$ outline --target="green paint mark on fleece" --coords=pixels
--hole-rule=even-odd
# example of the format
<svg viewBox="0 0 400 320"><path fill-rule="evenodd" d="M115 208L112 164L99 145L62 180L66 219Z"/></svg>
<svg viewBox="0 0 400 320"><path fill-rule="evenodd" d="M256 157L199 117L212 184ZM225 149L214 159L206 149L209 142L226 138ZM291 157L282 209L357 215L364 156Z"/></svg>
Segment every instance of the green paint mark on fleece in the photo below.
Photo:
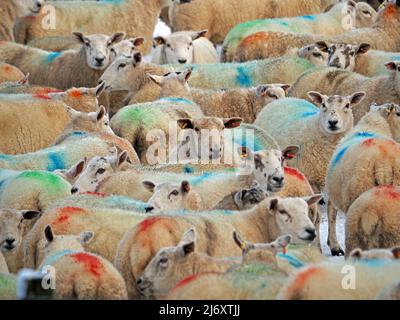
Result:
<svg viewBox="0 0 400 320"><path fill-rule="evenodd" d="M17 176L16 180L21 180L25 179L29 181L35 181L43 185L47 190L57 192L70 189L69 183L64 180L60 177L54 174L48 172L42 171L25 171Z"/></svg>
<svg viewBox="0 0 400 320"><path fill-rule="evenodd" d="M146 123L146 125L150 125L159 121L159 119L162 115L162 111L157 109L154 109L150 112L149 108L137 106L129 108L122 110L120 115L124 123L128 123L132 125L144 123Z"/></svg>
<svg viewBox="0 0 400 320"><path fill-rule="evenodd" d="M8 274L1 274L0 272L0 298L1 300L8 299L12 299L16 297L16 277L12 275Z"/></svg>

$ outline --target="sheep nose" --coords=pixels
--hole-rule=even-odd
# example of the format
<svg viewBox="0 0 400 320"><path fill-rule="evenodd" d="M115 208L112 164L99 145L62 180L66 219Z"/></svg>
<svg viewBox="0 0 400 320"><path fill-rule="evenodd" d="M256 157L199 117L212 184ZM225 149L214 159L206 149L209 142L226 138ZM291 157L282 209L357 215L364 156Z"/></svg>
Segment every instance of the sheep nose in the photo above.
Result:
<svg viewBox="0 0 400 320"><path fill-rule="evenodd" d="M104 62L105 58L103 57L99 58L95 58L95 59L98 64L102 64Z"/></svg>
<svg viewBox="0 0 400 320"><path fill-rule="evenodd" d="M148 213L154 210L154 207L152 206L147 207L145 208L145 212Z"/></svg>
<svg viewBox="0 0 400 320"><path fill-rule="evenodd" d="M139 285L142 283L143 283L143 281L141 277L137 280L136 284Z"/></svg>
<svg viewBox="0 0 400 320"><path fill-rule="evenodd" d="M313 228L308 227L305 229L308 234L309 232L309 239L312 240L316 237L316 230Z"/></svg>
<svg viewBox="0 0 400 320"><path fill-rule="evenodd" d="M74 194L78 192L78 188L74 187L71 189L71 193Z"/></svg>
<svg viewBox="0 0 400 320"><path fill-rule="evenodd" d="M338 120L329 120L328 122L330 127L334 127L333 128L337 126L338 122Z"/></svg>
<svg viewBox="0 0 400 320"><path fill-rule="evenodd" d="M272 180L277 183L280 184L282 184L284 180L284 177L273 177Z"/></svg>
<svg viewBox="0 0 400 320"><path fill-rule="evenodd" d="M6 245L12 245L15 241L15 239L13 238L9 238L4 241L8 244Z"/></svg>
<svg viewBox="0 0 400 320"><path fill-rule="evenodd" d="M181 64L185 64L187 61L187 59L178 59L178 62Z"/></svg>

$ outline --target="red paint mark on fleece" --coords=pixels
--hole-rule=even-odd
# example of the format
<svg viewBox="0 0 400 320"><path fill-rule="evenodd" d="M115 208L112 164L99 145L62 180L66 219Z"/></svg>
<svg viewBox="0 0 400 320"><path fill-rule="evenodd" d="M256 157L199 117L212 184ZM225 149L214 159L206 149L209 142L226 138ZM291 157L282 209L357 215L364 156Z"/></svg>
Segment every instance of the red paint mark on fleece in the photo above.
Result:
<svg viewBox="0 0 400 320"><path fill-rule="evenodd" d="M3 69L6 73L10 73L14 71L15 70L12 66L8 65L5 65L3 68Z"/></svg>
<svg viewBox="0 0 400 320"><path fill-rule="evenodd" d="M290 167L284 167L284 173L295 177L302 181L305 181L306 179L304 175L301 172L294 168Z"/></svg>
<svg viewBox="0 0 400 320"><path fill-rule="evenodd" d="M266 41L267 38L268 40L268 34L264 32L257 32L243 39L239 45L241 47L245 47L252 44L256 42L262 42Z"/></svg>
<svg viewBox="0 0 400 320"><path fill-rule="evenodd" d="M365 140L362 144L362 146L369 147L373 146L374 145L375 145L376 140L371 138L372 139L369 139Z"/></svg>
<svg viewBox="0 0 400 320"><path fill-rule="evenodd" d="M63 92L62 90L58 90L50 88L41 88L36 91L36 93L32 96L39 99L51 100L52 99L49 95L49 93L58 93Z"/></svg>
<svg viewBox="0 0 400 320"><path fill-rule="evenodd" d="M70 219L71 215L76 214L80 214L84 212L85 212L85 210L81 208L77 207L64 207L59 210L59 214L57 218L54 220L52 224L54 225L64 223Z"/></svg>
<svg viewBox="0 0 400 320"><path fill-rule="evenodd" d="M152 218L148 218L141 222L138 227L138 233L146 232L149 228L159 221L160 221L163 219L159 217L150 217Z"/></svg>
<svg viewBox="0 0 400 320"><path fill-rule="evenodd" d="M317 267L309 267L303 271L298 273L296 277L292 283L289 287L287 291L291 293L291 295L298 296L298 292L300 292L307 284L312 277L316 275L321 274L323 270Z"/></svg>
<svg viewBox="0 0 400 320"><path fill-rule="evenodd" d="M392 17L397 11L396 5L392 4L387 4L385 10L384 8L383 16L386 17Z"/></svg>
<svg viewBox="0 0 400 320"><path fill-rule="evenodd" d="M396 200L400 199L400 191L397 189L392 185L386 185L377 187L374 193L375 196L382 197L382 196L387 198L391 200Z"/></svg>
<svg viewBox="0 0 400 320"><path fill-rule="evenodd" d="M82 97L83 93L81 90L77 89L72 89L68 91L69 96L71 96L73 98L78 98Z"/></svg>
<svg viewBox="0 0 400 320"><path fill-rule="evenodd" d="M224 273L212 272L207 272L209 273L204 273L196 274L189 276L180 281L175 287L170 290L170 293L174 292L176 290L193 282L199 278L200 277L201 277L209 275L221 275Z"/></svg>
<svg viewBox="0 0 400 320"><path fill-rule="evenodd" d="M103 198L107 196L109 196L105 193L91 192L82 192L84 193L80 193L80 195L87 195L99 197Z"/></svg>
<svg viewBox="0 0 400 320"><path fill-rule="evenodd" d="M93 255L86 253L83 252L81 253L72 254L71 256L76 262L85 264L86 269L92 274L97 277L98 277L102 274L101 273L103 266L99 258Z"/></svg>

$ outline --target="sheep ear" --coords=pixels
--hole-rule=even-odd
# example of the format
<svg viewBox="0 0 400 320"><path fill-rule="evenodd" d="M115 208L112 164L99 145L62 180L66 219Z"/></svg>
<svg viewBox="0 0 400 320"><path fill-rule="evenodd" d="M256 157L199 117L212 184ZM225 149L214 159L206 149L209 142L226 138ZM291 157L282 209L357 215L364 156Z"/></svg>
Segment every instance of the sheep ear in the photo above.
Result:
<svg viewBox="0 0 400 320"><path fill-rule="evenodd" d="M193 32L191 36L192 40L194 40L198 39L202 37L205 37L208 31L208 29L204 29L206 30L196 31L198 32Z"/></svg>
<svg viewBox="0 0 400 320"><path fill-rule="evenodd" d="M397 66L396 68L396 62L392 61L385 64L385 65L388 70L396 70Z"/></svg>
<svg viewBox="0 0 400 320"><path fill-rule="evenodd" d="M243 119L238 117L232 117L234 118L229 118L223 119L225 129L231 129L235 128L240 127L241 123L242 123Z"/></svg>
<svg viewBox="0 0 400 320"><path fill-rule="evenodd" d="M280 84L282 85L278 85L285 91L285 94L287 94L289 90L292 86L289 84Z"/></svg>
<svg viewBox="0 0 400 320"><path fill-rule="evenodd" d="M103 93L103 92L105 88L106 84L106 82L105 81L101 81L98 86L92 89L90 89L92 93L93 92L97 98L98 97Z"/></svg>
<svg viewBox="0 0 400 320"><path fill-rule="evenodd" d="M181 191L182 189L183 193L187 193L190 192L191 188L190 183L187 181L183 181L181 184Z"/></svg>
<svg viewBox="0 0 400 320"><path fill-rule="evenodd" d="M82 232L78 237L78 241L79 241L83 244L87 244L91 242L93 240L94 234L95 233L88 231L84 231L86 232Z"/></svg>
<svg viewBox="0 0 400 320"><path fill-rule="evenodd" d="M84 44L89 44L90 42L90 40L81 33L79 32L73 32L73 36L80 42Z"/></svg>
<svg viewBox="0 0 400 320"><path fill-rule="evenodd" d="M73 119L77 117L81 114L80 112L72 108L73 107L66 106L66 111L70 116Z"/></svg>
<svg viewBox="0 0 400 320"><path fill-rule="evenodd" d="M347 0L347 5L350 10L355 10L356 8L356 3L352 0Z"/></svg>
<svg viewBox="0 0 400 320"><path fill-rule="evenodd" d="M327 53L329 49L329 48L328 44L324 41L319 41L315 43L315 44L319 50L320 49L322 52Z"/></svg>
<svg viewBox="0 0 400 320"><path fill-rule="evenodd" d="M357 56L358 55L360 54L364 54L366 53L370 50L371 46L369 44L363 43L359 45L356 51Z"/></svg>
<svg viewBox="0 0 400 320"><path fill-rule="evenodd" d="M24 219L27 220L31 220L40 216L41 214L41 212L37 211L28 210L24 211L21 211L21 213Z"/></svg>
<svg viewBox="0 0 400 320"><path fill-rule="evenodd" d="M159 86L161 86L162 85L164 81L164 77L162 76L155 75L149 74L147 72L146 76L156 84Z"/></svg>
<svg viewBox="0 0 400 320"><path fill-rule="evenodd" d="M359 248L354 249L352 252L351 252L349 256L350 258L355 259L357 260L361 258L362 254L362 250Z"/></svg>
<svg viewBox="0 0 400 320"><path fill-rule="evenodd" d="M300 149L298 146L288 146L288 147L283 150L282 149L282 154L284 158L284 159L289 160L295 158Z"/></svg>
<svg viewBox="0 0 400 320"><path fill-rule="evenodd" d="M392 249L392 252L395 259L400 259L400 247L396 247Z"/></svg>
<svg viewBox="0 0 400 320"><path fill-rule="evenodd" d="M178 245L179 250L182 250L183 255L185 256L195 251L196 233L195 228L191 228L183 235L181 240Z"/></svg>
<svg viewBox="0 0 400 320"><path fill-rule="evenodd" d="M356 105L361 102L364 98L366 94L365 92L358 92L356 93L355 93L349 97L350 102L350 106L352 106Z"/></svg>
<svg viewBox="0 0 400 320"><path fill-rule="evenodd" d="M239 155L242 159L252 159L254 155L252 151L248 147L244 146L240 146L242 147L238 147L237 151Z"/></svg>
<svg viewBox="0 0 400 320"><path fill-rule="evenodd" d="M124 39L126 34L124 33L126 32L118 32L114 34L110 37L110 38L107 43L108 46L118 43Z"/></svg>
<svg viewBox="0 0 400 320"><path fill-rule="evenodd" d="M235 229L233 232L233 238L238 247L243 251L247 248L244 247L246 247L246 243L245 242L240 235Z"/></svg>
<svg viewBox="0 0 400 320"><path fill-rule="evenodd" d="M270 200L269 209L270 212L275 212L277 210L279 201L277 198L274 198Z"/></svg>
<svg viewBox="0 0 400 320"><path fill-rule="evenodd" d="M244 189L244 190L239 191L234 194L234 201L236 205L240 208L242 207L243 199L245 195L247 192L248 191Z"/></svg>
<svg viewBox="0 0 400 320"><path fill-rule="evenodd" d="M17 82L17 84L22 85L28 84L29 82L30 73L27 73L24 77Z"/></svg>
<svg viewBox="0 0 400 320"><path fill-rule="evenodd" d="M166 39L164 37L160 36L153 38L153 43L155 46L164 45L166 43Z"/></svg>
<svg viewBox="0 0 400 320"><path fill-rule="evenodd" d="M187 68L189 69L185 70L183 74L185 82L187 82L189 79L192 73L192 68Z"/></svg>
<svg viewBox="0 0 400 320"><path fill-rule="evenodd" d="M153 193L156 186L153 182L149 181L143 181L142 184L145 188L146 189L150 192Z"/></svg>
<svg viewBox="0 0 400 320"><path fill-rule="evenodd" d="M104 106L100 106L95 115L95 120L98 122L102 120L106 115L106 110Z"/></svg>
<svg viewBox="0 0 400 320"><path fill-rule="evenodd" d="M129 158L128 154L126 150L122 151L122 152L118 154L117 163L117 167L120 167L121 165L129 160Z"/></svg>
<svg viewBox="0 0 400 320"><path fill-rule="evenodd" d="M317 194L313 195L309 197L304 197L303 200L305 200L308 205L309 206L310 206L318 202L323 198L322 194Z"/></svg>
<svg viewBox="0 0 400 320"><path fill-rule="evenodd" d="M177 120L177 122L178 126L182 129L192 129L194 128L193 123L191 119L183 118L185 119L181 119Z"/></svg>
<svg viewBox="0 0 400 320"><path fill-rule="evenodd" d="M323 95L318 92L314 91L311 91L307 93L310 99L318 106L322 104L324 100L324 95Z"/></svg>
<svg viewBox="0 0 400 320"><path fill-rule="evenodd" d="M50 225L47 225L45 228L44 232L45 234L46 239L48 242L52 242L54 239L54 235L52 229Z"/></svg>
<svg viewBox="0 0 400 320"><path fill-rule="evenodd" d="M87 160L86 156L85 158L81 160L76 164L71 167L67 172L66 175L72 179L75 178L81 174L85 167Z"/></svg>
<svg viewBox="0 0 400 320"><path fill-rule="evenodd" d="M140 46L144 43L145 39L142 37L136 37L138 38L129 39L129 40L135 47L139 47Z"/></svg>

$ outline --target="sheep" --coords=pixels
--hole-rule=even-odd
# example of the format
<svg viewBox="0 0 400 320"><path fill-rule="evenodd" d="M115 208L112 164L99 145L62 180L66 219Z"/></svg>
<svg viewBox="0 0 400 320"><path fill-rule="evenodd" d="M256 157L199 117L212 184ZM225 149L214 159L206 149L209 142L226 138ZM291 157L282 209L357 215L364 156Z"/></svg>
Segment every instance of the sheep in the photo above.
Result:
<svg viewBox="0 0 400 320"><path fill-rule="evenodd" d="M2 1L0 5L0 14L2 18L2 22L0 24L0 40L5 41L14 41L13 27L15 20L22 17L35 15L39 13L42 7L45 3L45 0L12 0L8 1Z"/></svg>
<svg viewBox="0 0 400 320"><path fill-rule="evenodd" d="M279 145L296 145L300 147L300 151L292 161L288 160L288 165L298 168L308 179L316 192L320 192L324 190L326 173L329 162L334 151L339 142L353 127L353 118L352 111L363 98L365 94L364 92L358 92L354 93L350 96L327 96L313 91L308 93L310 98L314 101L315 106L303 100L290 98L277 100L276 102L270 104L263 109L256 119L255 124L270 132Z"/></svg>
<svg viewBox="0 0 400 320"><path fill-rule="evenodd" d="M353 0L357 2L363 1L361 2L365 2L367 3L371 6L376 10L382 9L381 8L383 3L384 5L386 1L387 0Z"/></svg>
<svg viewBox="0 0 400 320"><path fill-rule="evenodd" d="M395 248L385 249L377 249L363 250L359 248L352 250L349 257L354 260L360 260L364 261L375 260L389 260L387 261L393 260L400 259L400 247L393 247Z"/></svg>
<svg viewBox="0 0 400 320"><path fill-rule="evenodd" d="M376 299L379 300L400 300L400 283L399 281L395 281L392 285L390 285L382 290Z"/></svg>
<svg viewBox="0 0 400 320"><path fill-rule="evenodd" d="M235 211L238 210L240 211L249 209L253 207L257 204L263 201L269 194L262 189L259 185L257 181L253 181L250 188L246 188L238 191L235 191L226 196L212 209L215 210L231 210Z"/></svg>
<svg viewBox="0 0 400 320"><path fill-rule="evenodd" d="M356 248L361 248L365 250L376 248L389 248L396 245L400 245L400 217L396 212L397 199L400 198L400 191L398 187L383 185L368 190L355 200L348 210L345 228L346 228L346 253L350 252Z"/></svg>
<svg viewBox="0 0 400 320"><path fill-rule="evenodd" d="M253 123L258 114L264 106L272 101L285 97L286 93L290 86L285 84L270 84L260 85L256 87L247 89L247 88L224 90L216 90L193 88L189 88L187 81L190 80L192 70L188 69L183 72L172 72L163 76L149 75L152 80L161 87L160 97L171 96L185 98L193 101L201 107L205 115L209 116L229 118L234 116L242 118L244 122Z"/></svg>
<svg viewBox="0 0 400 320"><path fill-rule="evenodd" d="M340 210L346 214L351 206L360 195L372 188L387 185L398 185L400 177L399 163L400 149L398 132L398 114L400 114L400 107L392 104L388 104L380 106L373 106L371 111L364 116L361 120L342 140L337 147L328 166L326 181L326 189L329 196L328 206L329 228L328 243L334 255L344 254L337 241L335 229L336 217L336 211Z"/></svg>
<svg viewBox="0 0 400 320"><path fill-rule="evenodd" d="M34 97L28 96L20 100L15 96L10 99L0 95L0 122L2 126L1 131L0 152L6 154L15 154L31 152L47 147L56 142L57 136L60 141L64 135L69 134L74 131L99 132L113 134L109 124L109 120L104 107L101 107L96 111L88 113L77 111L65 105L63 102L42 97ZM18 130L14 129L18 126Z"/></svg>
<svg viewBox="0 0 400 320"><path fill-rule="evenodd" d="M151 62L155 64L190 64L194 63L198 64L207 63L218 63L218 54L212 43L204 37L208 30L203 30L201 31L184 31L173 33L165 37L159 36L153 39L153 44L154 42Z"/></svg>
<svg viewBox="0 0 400 320"><path fill-rule="evenodd" d="M277 57L283 55L292 48L296 48L322 41L333 43L340 43L357 44L366 43L370 44L372 49L396 52L400 51L399 43L400 35L397 31L400 15L400 1L395 3L388 3L384 9L379 12L374 23L371 27L355 29L336 36L330 36L306 34L300 34L280 32L261 32L255 33L242 40L237 49L235 59L237 61L244 61Z"/></svg>
<svg viewBox="0 0 400 320"><path fill-rule="evenodd" d="M346 70L339 70L335 68L318 68L305 73L293 84L289 91L289 96L304 99L311 100L307 96L307 91L319 91L326 95L331 95L335 94L342 95L349 95L357 91L362 91L366 93L365 97L359 105L353 111L355 125L369 111L369 107L374 103L380 104L389 103L400 103L398 81L400 61L387 62L386 66L390 72L388 75L369 78Z"/></svg>
<svg viewBox="0 0 400 320"><path fill-rule="evenodd" d="M6 63L0 62L0 84L11 81L18 81L24 77L25 76L23 72L16 67Z"/></svg>
<svg viewBox="0 0 400 320"><path fill-rule="evenodd" d="M273 197L267 199L254 208L240 213L227 215L213 213L197 214L189 214L184 216L168 215L156 216L146 219L126 233L119 245L114 263L126 281L129 297L137 297L137 291L134 285L153 256L159 249L177 244L184 231L195 226L198 233L198 244L199 250L215 257L228 256L234 256L240 254L240 250L230 239L234 229L252 242L264 243L274 241L279 235L288 234L292 235L294 242L309 243L316 237L314 226L307 216L308 206L320 200L321 195L314 195L307 198L285 198ZM289 213L286 218L278 211ZM286 227L290 219L292 228ZM140 250L136 250L136 246L140 246ZM153 231L158 236L153 236Z"/></svg>
<svg viewBox="0 0 400 320"><path fill-rule="evenodd" d="M1 245L0 256L6 261L6 268L12 273L16 273L23 265L23 252L22 248L25 237L30 228L29 221L33 219L35 220L39 217L40 213L36 211L8 209L0 209L0 247ZM4 273L4 265L3 267L3 271Z"/></svg>
<svg viewBox="0 0 400 320"><path fill-rule="evenodd" d="M181 118L203 117L203 114L199 106L189 100L181 98L165 98L153 102L130 105L123 108L112 118L110 123L111 127L116 134L128 140L134 147L140 159L141 163L155 164L162 160L160 155L153 158L149 149L154 143L157 138L156 133L161 131L168 142L170 132L174 133L172 126L172 132L169 128ZM152 139L149 138L152 134Z"/></svg>
<svg viewBox="0 0 400 320"><path fill-rule="evenodd" d="M364 261L328 262L309 266L298 271L288 282L282 289L278 296L278 299L291 300L322 300L326 299L341 300L369 300L373 299L379 294L382 289L391 284L400 277L400 263L395 261L375 260L370 261Z"/></svg>
<svg viewBox="0 0 400 320"><path fill-rule="evenodd" d="M29 232L26 236L23 246L23 261L24 267L33 268L38 268L40 264L37 257L40 249L40 244L44 237L44 231L47 225L51 226L54 232L60 235L65 234L77 234L87 230L94 232L95 236L93 240L84 247L86 251L99 255L112 262L115 256L118 244L125 233L132 227L146 218L144 212L96 207L78 207L73 205L64 207L51 209L46 211Z"/></svg>
<svg viewBox="0 0 400 320"><path fill-rule="evenodd" d="M304 72L314 66L310 60L297 57L282 57L282 58L250 62L243 64L205 64L192 66L192 74L189 80L189 86L207 89L222 89L245 88L254 87L266 83L293 83ZM129 104L152 101L158 98L160 94L160 89L159 85L155 84L147 74L161 76L171 71L172 67L166 67L145 63L141 63L141 57L136 54L134 58L124 57L117 58L104 73L100 80L106 82L106 90L110 91L125 90L130 92L128 98ZM308 55L311 60L321 61L321 57L313 57L312 53Z"/></svg>
<svg viewBox="0 0 400 320"><path fill-rule="evenodd" d="M389 52L374 50L369 50L371 45L363 43L359 45L354 45L343 43L339 43L327 44L324 40L316 43L320 50L328 54L329 54L327 65L333 67L356 72L365 76L371 77L387 75L390 71L385 64L391 61L396 60L394 61L400 60L400 55L394 52Z"/></svg>
<svg viewBox="0 0 400 320"><path fill-rule="evenodd" d="M330 5L339 2L335 0L316 0L311 3L304 0L294 0L274 2L272 3L267 0L263 0L255 1L250 4L243 0L237 0L227 3L222 0L194 0L189 3L180 5L174 3L170 8L169 15L173 31L194 30L208 29L208 37L215 43L222 43L228 31L238 24L243 22L257 19L279 17L289 17L307 14L320 13Z"/></svg>
<svg viewBox="0 0 400 320"><path fill-rule="evenodd" d="M95 235L91 232L84 232L79 235L55 235L49 224L44 231L46 241L42 241L38 246L38 257L41 271L51 266L55 269L55 290L54 295L56 299L71 299L75 298L80 300L91 299L126 300L127 296L126 287L124 281L118 272L109 261L97 255L85 252L83 245L87 245Z"/></svg>
<svg viewBox="0 0 400 320"><path fill-rule="evenodd" d="M16 41L24 44L34 39L49 36L66 35L70 34L76 30L84 30L88 33L93 33L98 32L107 34L111 34L120 30L125 30L129 37L134 37L140 35L147 39L152 39L153 32L162 9L170 5L172 0L152 0L145 3L139 0L127 0L123 2L118 1L86 2L75 1L69 2L56 2L52 3L56 12L56 16L57 28L42 28L42 20L47 18L48 12L42 10L40 14L32 19L22 19L16 25ZM151 42L146 42L143 48L145 53L149 53L151 46ZM177 0L178 4L182 0Z"/></svg>
<svg viewBox="0 0 400 320"><path fill-rule="evenodd" d="M325 35L334 35L348 31L353 26L358 28L370 26L375 19L377 14L375 10L366 3L355 3L351 0L346 2L342 2L335 5L327 12L311 16L309 18L301 17L272 19L258 20L251 21L240 24L231 29L227 35L222 46L222 52L221 61L226 62L233 61L235 56L235 52L239 43L245 38L256 32L267 31L302 33L318 34Z"/></svg>
<svg viewBox="0 0 400 320"><path fill-rule="evenodd" d="M66 90L74 86L81 87L92 87L97 85L100 77L104 71L111 62L113 55L111 51L113 44L117 43L122 40L125 35L124 33L116 33L112 36L108 36L100 34L90 35L86 36L78 32L74 32L74 37L83 44L80 50L72 50L61 52L50 52L10 42L6 42L0 43L0 60L14 65L21 69L22 72L30 74L30 83L38 85L48 85L62 90ZM60 74L64 75L61 78Z"/></svg>
<svg viewBox="0 0 400 320"><path fill-rule="evenodd" d="M14 170L42 170L51 171L68 169L84 157L91 158L95 156L103 156L107 155L112 147L118 146L120 150L127 150L129 153L129 158L132 163L138 163L139 161L135 151L127 141L116 136L105 134L91 134L81 131L73 132L60 143L33 153L5 156L0 157L0 168Z"/></svg>

